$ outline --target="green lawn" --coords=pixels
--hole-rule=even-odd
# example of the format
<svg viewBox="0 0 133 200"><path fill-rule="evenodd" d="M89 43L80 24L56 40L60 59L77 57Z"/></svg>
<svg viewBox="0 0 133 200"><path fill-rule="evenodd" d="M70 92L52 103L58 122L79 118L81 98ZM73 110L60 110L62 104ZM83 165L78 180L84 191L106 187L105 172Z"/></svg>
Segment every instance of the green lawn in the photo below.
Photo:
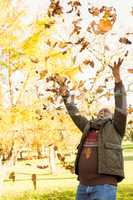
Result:
<svg viewBox="0 0 133 200"><path fill-rule="evenodd" d="M16 180L13 184L8 178L4 183L3 191L3 195L0 198L0 200L74 200L75 198L75 194L78 183L77 179L76 181L76 176L71 174L70 172L63 169L58 166L58 171L57 175L50 175L48 169L42 170L44 169L38 169L36 168L36 164L34 161L31 166L25 165L25 161L17 164L14 170L15 170L16 174ZM124 146L125 168L125 172L126 178L120 183L118 187L117 200L133 200L133 148L131 152L131 146ZM38 190L34 191L33 186L31 179L32 172L37 174L37 189Z"/></svg>

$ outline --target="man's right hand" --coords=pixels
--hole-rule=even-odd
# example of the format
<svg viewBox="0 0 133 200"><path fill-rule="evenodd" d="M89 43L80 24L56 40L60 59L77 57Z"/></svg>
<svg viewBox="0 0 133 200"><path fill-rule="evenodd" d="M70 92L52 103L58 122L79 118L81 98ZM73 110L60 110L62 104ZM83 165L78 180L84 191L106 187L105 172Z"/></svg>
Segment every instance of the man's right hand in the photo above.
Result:
<svg viewBox="0 0 133 200"><path fill-rule="evenodd" d="M117 83L121 81L120 72L120 68L123 62L124 58L119 58L117 62L115 61L113 65L114 66L109 65L112 70L113 75L116 83Z"/></svg>
<svg viewBox="0 0 133 200"><path fill-rule="evenodd" d="M54 74L56 75L51 76L47 79L49 79L49 81L53 81L53 82L58 84L58 85L57 89L56 87L52 89L48 89L48 91L52 91L53 92L58 94L56 95L67 96L69 95L68 84L68 79L66 77L62 77L58 74Z"/></svg>

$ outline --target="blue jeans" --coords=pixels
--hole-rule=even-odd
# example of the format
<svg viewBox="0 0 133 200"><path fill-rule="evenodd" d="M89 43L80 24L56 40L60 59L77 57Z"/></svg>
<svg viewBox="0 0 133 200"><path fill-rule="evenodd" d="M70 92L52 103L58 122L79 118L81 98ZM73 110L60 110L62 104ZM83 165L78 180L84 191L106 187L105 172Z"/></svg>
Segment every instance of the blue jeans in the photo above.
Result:
<svg viewBox="0 0 133 200"><path fill-rule="evenodd" d="M91 186L87 186L79 184L78 188L77 189L76 200L116 200L116 195L117 187L113 185L106 184L100 185Z"/></svg>

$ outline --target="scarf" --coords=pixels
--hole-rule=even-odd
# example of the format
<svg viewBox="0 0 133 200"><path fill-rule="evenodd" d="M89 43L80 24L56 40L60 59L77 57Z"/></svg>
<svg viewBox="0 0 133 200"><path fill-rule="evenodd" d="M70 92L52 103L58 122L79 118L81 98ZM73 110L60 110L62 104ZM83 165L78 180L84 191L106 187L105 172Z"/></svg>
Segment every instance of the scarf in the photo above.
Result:
<svg viewBox="0 0 133 200"><path fill-rule="evenodd" d="M113 119L110 118L106 118L102 119L96 119L89 121L89 124L88 122L84 130L84 134L85 133L89 132L87 131L93 129L95 130L98 130L102 128L107 121L108 123L108 121Z"/></svg>

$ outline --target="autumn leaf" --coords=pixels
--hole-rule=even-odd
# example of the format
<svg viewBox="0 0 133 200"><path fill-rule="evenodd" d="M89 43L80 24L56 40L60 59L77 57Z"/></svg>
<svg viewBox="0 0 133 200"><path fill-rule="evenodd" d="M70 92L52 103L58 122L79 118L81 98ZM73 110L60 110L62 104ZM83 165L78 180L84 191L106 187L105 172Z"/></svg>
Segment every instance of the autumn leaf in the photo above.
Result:
<svg viewBox="0 0 133 200"><path fill-rule="evenodd" d="M119 40L119 42L127 45L128 44L129 45L133 43L129 40L129 39L125 37L121 37Z"/></svg>
<svg viewBox="0 0 133 200"><path fill-rule="evenodd" d="M77 45L82 43L83 40L84 42L85 38L86 37L83 37L79 39L75 44Z"/></svg>
<svg viewBox="0 0 133 200"><path fill-rule="evenodd" d="M133 113L133 108L130 104L128 108L128 113L131 114Z"/></svg>
<svg viewBox="0 0 133 200"><path fill-rule="evenodd" d="M96 89L96 93L102 93L104 90L102 86L100 86Z"/></svg>
<svg viewBox="0 0 133 200"><path fill-rule="evenodd" d="M54 103L54 101L53 97L49 96L48 98L48 102L49 101L52 103Z"/></svg>
<svg viewBox="0 0 133 200"><path fill-rule="evenodd" d="M87 48L90 43L87 41L83 41L81 44L82 48L81 46L80 52L81 52Z"/></svg>
<svg viewBox="0 0 133 200"><path fill-rule="evenodd" d="M113 95L109 90L106 94L106 97L109 102L110 99Z"/></svg>
<svg viewBox="0 0 133 200"><path fill-rule="evenodd" d="M39 63L39 59L34 57L35 58L31 58L31 62L35 63L35 64Z"/></svg>
<svg viewBox="0 0 133 200"><path fill-rule="evenodd" d="M94 67L94 61L89 59L87 59L83 61L83 64L88 65L90 65L93 69Z"/></svg>
<svg viewBox="0 0 133 200"><path fill-rule="evenodd" d="M131 11L132 12L130 12L133 17L133 6Z"/></svg>
<svg viewBox="0 0 133 200"><path fill-rule="evenodd" d="M128 72L132 74L133 74L133 68L129 68L131 69L128 69Z"/></svg>
<svg viewBox="0 0 133 200"><path fill-rule="evenodd" d="M53 0L52 0L50 5L48 9L48 16L51 17L56 16L54 15L59 15L63 14L63 10L61 9L63 9L60 5L60 1L58 0L59 1Z"/></svg>
<svg viewBox="0 0 133 200"><path fill-rule="evenodd" d="M61 72L70 78L70 80L73 80L74 76L78 73L82 71L81 70L79 66L74 66L76 67L72 67L69 69L65 69Z"/></svg>
<svg viewBox="0 0 133 200"><path fill-rule="evenodd" d="M109 7L103 6L101 8L93 7L88 11L94 16L99 16L99 19L97 23L94 19L92 22L91 22L87 29L87 31L92 32L92 31L96 34L104 34L110 31L110 29L111 31L114 23L115 23L116 19L116 11L113 7Z"/></svg>
<svg viewBox="0 0 133 200"><path fill-rule="evenodd" d="M128 124L132 125L133 124L133 120L129 120L131 121L128 121Z"/></svg>
<svg viewBox="0 0 133 200"><path fill-rule="evenodd" d="M69 0L68 5L71 5L73 9L74 8L75 10L79 9L77 8L81 6L81 3L78 1L70 1Z"/></svg>
<svg viewBox="0 0 133 200"><path fill-rule="evenodd" d="M68 44L71 44L71 42L59 42L59 46L58 44L59 48L64 48L68 46Z"/></svg>
<svg viewBox="0 0 133 200"><path fill-rule="evenodd" d="M47 70L44 70L39 73L40 77L40 80L44 79L48 72Z"/></svg>
<svg viewBox="0 0 133 200"><path fill-rule="evenodd" d="M104 33L109 32L112 28L112 24L110 20L108 19L103 19L105 18L101 19L98 25L98 30L99 28L100 33Z"/></svg>
<svg viewBox="0 0 133 200"><path fill-rule="evenodd" d="M95 7L90 7L92 8L88 8L89 13L93 15L93 16L97 16L101 13L100 12L99 8Z"/></svg>
<svg viewBox="0 0 133 200"><path fill-rule="evenodd" d="M74 27L73 30L70 35L70 36L74 34L74 33L78 35L79 35L80 31L81 31L81 27L75 24L74 23Z"/></svg>
<svg viewBox="0 0 133 200"><path fill-rule="evenodd" d="M105 50L110 51L110 49L108 45L106 45L104 46Z"/></svg>

